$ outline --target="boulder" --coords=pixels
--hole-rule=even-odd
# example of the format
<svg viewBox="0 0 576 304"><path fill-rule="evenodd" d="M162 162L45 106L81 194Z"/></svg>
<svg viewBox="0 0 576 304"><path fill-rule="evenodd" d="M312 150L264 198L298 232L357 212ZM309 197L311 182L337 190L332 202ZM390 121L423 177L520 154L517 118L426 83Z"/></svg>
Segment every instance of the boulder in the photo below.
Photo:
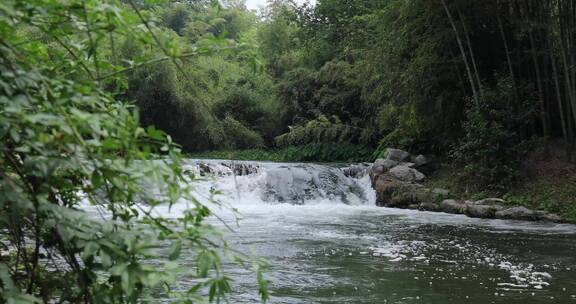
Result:
<svg viewBox="0 0 576 304"><path fill-rule="evenodd" d="M470 204L466 204L466 207L465 214L470 217L477 218L494 218L496 213L499 209L494 206L488 205Z"/></svg>
<svg viewBox="0 0 576 304"><path fill-rule="evenodd" d="M392 168L398 165L400 163L398 162L393 160L387 159L377 159L372 166L370 170L370 174L375 175L382 174L387 172Z"/></svg>
<svg viewBox="0 0 576 304"><path fill-rule="evenodd" d="M466 209L466 205L457 201L453 199L449 199L442 201L438 210L447 213L456 214L460 214L464 213Z"/></svg>
<svg viewBox="0 0 576 304"><path fill-rule="evenodd" d="M525 220L533 221L538 219L537 213L536 212L525 207L514 207L510 208L498 211L495 213L495 217L501 219Z"/></svg>
<svg viewBox="0 0 576 304"><path fill-rule="evenodd" d="M415 189L415 194L414 192L415 200L418 202L423 203L427 203L435 201L436 198L432 191L428 188L422 187L418 187L420 188Z"/></svg>
<svg viewBox="0 0 576 304"><path fill-rule="evenodd" d="M401 186L401 182L391 177L387 174L381 174L372 179L372 183L376 193L376 204L379 206L391 206L392 197L398 190Z"/></svg>
<svg viewBox="0 0 576 304"><path fill-rule="evenodd" d="M407 182L417 182L422 181L425 177L425 175L417 170L404 165L399 165L390 169L389 173L396 178L402 181Z"/></svg>
<svg viewBox="0 0 576 304"><path fill-rule="evenodd" d="M403 208L407 208L410 204L415 204L419 202L418 198L421 192L425 192L425 188L421 185L417 184L403 182L389 174L381 174L373 182L373 186L376 192L377 198L377 205L379 206Z"/></svg>
<svg viewBox="0 0 576 304"><path fill-rule="evenodd" d="M342 171L344 175L348 177L359 178L363 177L368 172L372 169L372 164L368 163L364 163L356 165L351 165L347 167L341 168Z"/></svg>
<svg viewBox="0 0 576 304"><path fill-rule="evenodd" d="M387 159L399 162L406 162L410 160L410 153L407 152L399 149L388 148L384 153L384 158Z"/></svg>
<svg viewBox="0 0 576 304"><path fill-rule="evenodd" d="M209 165L203 163L199 163L198 165L200 177L201 176L211 175L214 174L214 173Z"/></svg>
<svg viewBox="0 0 576 304"><path fill-rule="evenodd" d="M488 198L480 200L474 202L474 204L479 205L499 205L506 204L506 201L502 199L498 198Z"/></svg>
<svg viewBox="0 0 576 304"><path fill-rule="evenodd" d="M537 211L536 214L539 220L553 222L562 222L562 218L558 215L556 214L550 213L543 211Z"/></svg>
<svg viewBox="0 0 576 304"><path fill-rule="evenodd" d="M494 218L496 213L497 212L504 209L504 208L501 204L507 203L503 200L498 198L489 198L476 201L465 201L466 209L465 214L471 217L480 218Z"/></svg>
<svg viewBox="0 0 576 304"><path fill-rule="evenodd" d="M417 168L423 166L424 166L430 163L430 159L425 156L421 154L420 155L414 156L411 158L411 162L414 163L415 167Z"/></svg>
<svg viewBox="0 0 576 304"><path fill-rule="evenodd" d="M438 211L439 207L437 204L426 202L428 203L420 203L418 209L424 211Z"/></svg>

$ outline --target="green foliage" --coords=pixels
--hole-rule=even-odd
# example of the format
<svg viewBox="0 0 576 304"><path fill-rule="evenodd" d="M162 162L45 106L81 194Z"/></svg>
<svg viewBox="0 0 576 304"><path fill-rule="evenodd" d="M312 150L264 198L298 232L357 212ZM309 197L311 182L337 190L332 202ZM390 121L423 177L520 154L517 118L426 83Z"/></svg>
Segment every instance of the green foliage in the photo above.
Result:
<svg viewBox="0 0 576 304"><path fill-rule="evenodd" d="M570 220L576 220L576 209L573 205L566 201L559 200L560 198L557 191L534 191L533 193L525 194L516 194L508 193L504 195L504 198L509 205L521 205L560 215L564 218Z"/></svg>
<svg viewBox="0 0 576 304"><path fill-rule="evenodd" d="M283 159L286 161L299 161L310 162L314 161L321 162L358 162L371 161L370 156L373 150L365 146L348 144L343 143L337 144L330 144L316 143L314 144L309 144L301 146L295 146L287 148L283 151Z"/></svg>
<svg viewBox="0 0 576 304"><path fill-rule="evenodd" d="M162 62L137 69L129 73L129 88L126 93L126 97L130 101L134 100L141 113L141 123L145 126L154 125L168 133L187 150L210 148L214 143L211 139L220 137L222 132L218 122L212 117L209 108L203 103L186 88L187 82L181 80L174 65L166 62ZM197 140L201 137L205 140Z"/></svg>
<svg viewBox="0 0 576 304"><path fill-rule="evenodd" d="M222 122L223 127L223 131L226 137L223 147L236 148L258 148L264 146L264 141L262 137L256 132L250 129L245 126L240 122L234 118L230 116L226 116Z"/></svg>
<svg viewBox="0 0 576 304"><path fill-rule="evenodd" d="M520 137L517 132L526 128L534 111L530 101L522 104L513 103L513 92L509 79L502 79L494 90L485 90L480 101L471 103L466 115L466 119L463 125L464 135L452 151L452 156L459 162L465 166L464 176L482 186L499 188L504 187L516 178L520 162L527 153L527 142Z"/></svg>
<svg viewBox="0 0 576 304"><path fill-rule="evenodd" d="M265 115L264 109L262 108L263 104L262 100L259 100L261 96L256 96L255 92L249 88L242 86L228 91L224 97L214 105L215 114L219 117L223 118L227 116L232 116L237 120L251 126L256 125L257 121Z"/></svg>
<svg viewBox="0 0 576 304"><path fill-rule="evenodd" d="M371 148L359 145L343 144L324 144L319 143L315 144L309 144L301 146L292 146L280 149L259 149L237 150L224 150L195 153L188 156L195 158L222 159L247 160L286 162L364 162L372 160L371 156L373 152Z"/></svg>
<svg viewBox="0 0 576 304"><path fill-rule="evenodd" d="M159 62L170 61L172 65L159 65L143 71L160 71L158 75L171 76L166 79L145 77L155 85L159 83L162 96L167 96L174 110L177 90L170 86L176 70L182 70L179 44L170 40L171 35L156 27L152 13L133 4L130 10L115 2L88 1L30 1L11 0L0 4L0 246L14 253L0 262L0 303L128 303L155 302L159 293L181 303L222 301L231 290L230 279L221 272L223 259L243 260L246 256L230 251L217 230L203 222L212 212L191 194L190 179L183 174L179 148L165 133L153 127L142 128L136 108L119 100L104 88L121 92L126 82L122 74ZM146 50L131 58L123 57L116 47L122 40L131 41L131 49ZM167 219L158 213L182 201L189 201L189 208ZM263 299L267 299L266 284L256 260L254 265ZM185 267L182 254L194 260L195 268ZM182 279L192 283L189 287L180 286ZM32 34L40 36L41 40L29 39Z"/></svg>
<svg viewBox="0 0 576 304"><path fill-rule="evenodd" d="M192 3L173 3L159 9L163 24L177 33L163 29L176 43L185 45L197 55L192 59L179 62L180 68L166 62L129 71L128 90L124 97L130 101L134 101L140 109L143 126L154 125L170 134L187 151L199 151L220 148L232 149L254 147L259 147L266 143L271 143L274 137L281 132L280 122L283 118L283 110L273 92L273 85L270 77L261 71L256 39L256 16L238 5L221 6L209 1L201 1ZM154 51L133 46L133 41L127 40L120 45L125 57L135 60ZM188 45L191 41L195 45Z"/></svg>
<svg viewBox="0 0 576 304"><path fill-rule="evenodd" d="M349 141L372 146L379 142L381 147L395 146L415 151L435 151L445 147L456 134L458 120L463 108L462 103L454 101L465 97L458 88L458 73L452 66L453 55L447 51L454 44L440 6L416 1L362 1L354 2L320 1L315 8L303 7L293 9L292 15L286 12L290 8L285 6L282 14L278 13L267 23L273 29L279 24L297 26L280 36L272 36L266 26L261 32L261 45L276 43L271 37L283 43L297 42L302 45L296 50L292 47L276 56L266 55L273 64L271 74L278 78L277 92L280 100L287 110L287 124L302 126L322 115L329 117L336 116L345 125L360 131L348 135L353 137ZM278 62L286 62L282 68L277 67Z"/></svg>
<svg viewBox="0 0 576 304"><path fill-rule="evenodd" d="M482 3L446 0L448 10L456 17L454 30L441 1L416 0L318 1L315 6L297 5L293 1L271 0L259 19L239 2L196 1L170 4L160 10L161 22L182 37L173 37L174 41L195 43L191 48L203 53L204 57L183 64L183 69L195 71L188 78L177 74L165 78L179 85L157 82L165 87L164 94L152 100L156 107L141 107L147 109L168 107L172 120L160 116L148 121L155 113L143 113L143 121L161 126L189 151L196 151L229 147L237 141L226 137L224 117L231 117L244 127L259 134L267 147L272 147L276 136L283 133L278 142L281 146L319 142L346 142L378 147L378 151L391 146L418 152L445 154L454 149L454 141L464 142L462 128L464 123L480 125L466 101L477 91L479 96L500 90L500 75L510 75L515 97L506 96L514 110L536 103L533 97L539 90L531 55L529 33L539 42L554 40L553 49L559 48L557 29L551 27L551 37L546 37L546 30L534 31L532 24L545 24L547 20L532 20L536 16L516 16L524 11L493 1ZM550 75L540 75L549 78L542 81L545 107L539 110L551 117L550 130L558 133L561 125L553 119L559 116L556 104L554 82ZM541 131L536 128L522 131L523 126L506 126L524 141ZM546 62L541 71L550 71L548 55L542 50L536 50L536 64ZM326 132L318 124L319 117L328 117L338 131ZM144 93L131 98L148 102L149 90L135 82L133 88ZM515 165L503 160L502 173L487 170L488 175L511 174ZM515 58L506 57L503 45L493 42L508 41L507 47L516 48ZM535 115L526 116L527 123L535 125ZM543 13L554 13L554 8L542 6ZM493 129L495 137L510 137ZM562 60L556 55L555 60L560 71ZM464 44L464 57L456 37ZM560 76L558 90L563 91L562 80ZM564 97L564 110L570 98ZM240 132L248 137L251 132ZM155 77L149 74L140 77Z"/></svg>
<svg viewBox="0 0 576 304"><path fill-rule="evenodd" d="M166 8L162 15L162 19L164 26L171 29L180 35L183 35L186 25L189 21L190 17L190 13L185 4L174 4L173 6Z"/></svg>
<svg viewBox="0 0 576 304"><path fill-rule="evenodd" d="M325 64L318 72L316 80L319 86L315 93L315 98L317 101L318 110L325 115L330 116L337 116L344 121L355 125L361 123L362 107L362 103L358 101L361 99L360 93L361 87L356 76L357 71L354 70L354 66L342 61L332 61Z"/></svg>
<svg viewBox="0 0 576 304"><path fill-rule="evenodd" d="M276 146L281 147L304 145L310 143L352 143L360 137L362 130L349 126L343 124L337 117L333 117L332 121L322 115L316 119L308 121L305 125L293 127L289 132L279 136L275 140Z"/></svg>
<svg viewBox="0 0 576 304"><path fill-rule="evenodd" d="M465 170L462 164L453 163L448 166L444 166L430 175L425 185L430 188L439 188L450 189L452 198L475 201L488 198L499 197L503 198L508 206L524 206L530 209L556 213L566 220L576 221L576 206L573 201L576 196L576 176L569 171L559 174L558 170L545 171L527 175L525 169L522 176L518 177L510 187L483 187L463 177L461 173ZM543 161L548 166L554 167L554 161Z"/></svg>
<svg viewBox="0 0 576 304"><path fill-rule="evenodd" d="M277 85L278 96L283 105L286 107L287 115L289 124L295 124L304 123L306 120L315 118L319 114L314 97L314 92L316 88L316 73L312 70L304 68L297 68L286 73Z"/></svg>
<svg viewBox="0 0 576 304"><path fill-rule="evenodd" d="M377 12L373 19L377 41L377 46L369 51L367 59L363 64L366 71L363 78L365 84L363 94L368 104L378 115L374 126L382 136L381 145L402 147L412 151L435 151L454 138L454 125L461 116L462 104L459 100L464 97L458 87L459 81L456 72L453 68L452 57L448 50L453 44L452 36L448 35L449 27L444 23L445 17L434 3L422 1L390 1L383 9Z"/></svg>
<svg viewBox="0 0 576 304"><path fill-rule="evenodd" d="M294 8L289 1L274 1L269 4L264 14L266 18L259 27L257 33L257 37L263 58L267 60L269 72L276 77L282 76L284 72L292 69L298 66L298 49L302 46L298 36L299 28L296 19L296 13Z"/></svg>
<svg viewBox="0 0 576 304"><path fill-rule="evenodd" d="M509 204L526 206L529 208L537 209L557 214L568 220L576 221L576 206L574 203L574 198L576 194L576 177L570 173L559 175L557 171L553 171L523 179L521 183L506 193L503 197Z"/></svg>
<svg viewBox="0 0 576 304"><path fill-rule="evenodd" d="M319 71L315 72L309 69L299 68L286 73L284 78L278 85L279 98L286 108L286 114L292 121L287 123L295 124L289 132L277 138L276 143L281 146L292 145L300 145L313 142L358 143L369 145L374 142L374 132L369 128L365 128L366 121L361 119L364 110L361 102L360 89L355 73L354 66L342 61L328 62Z"/></svg>
<svg viewBox="0 0 576 304"><path fill-rule="evenodd" d="M216 101L213 107L213 111L219 119L229 116L238 121L248 128L258 133L269 143L279 132L280 127L279 124L280 120L283 116L284 109L279 105L275 96L271 96L269 91L272 84L269 78L261 74L259 75L250 74L243 75L230 85L229 89L222 93L221 99Z"/></svg>

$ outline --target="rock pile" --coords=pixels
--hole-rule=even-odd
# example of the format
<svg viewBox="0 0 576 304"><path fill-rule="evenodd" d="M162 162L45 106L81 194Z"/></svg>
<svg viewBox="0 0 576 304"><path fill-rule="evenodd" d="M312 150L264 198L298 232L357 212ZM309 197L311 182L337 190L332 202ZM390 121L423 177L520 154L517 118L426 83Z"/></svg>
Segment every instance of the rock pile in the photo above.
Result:
<svg viewBox="0 0 576 304"><path fill-rule="evenodd" d="M531 210L525 207L509 206L504 200L497 198L491 198L475 201L462 201L451 199L449 190L434 188L428 188L420 184L427 177L419 170L429 168L431 164L431 158L423 155L414 156L405 151L397 149L387 149L384 154L384 158L376 160L370 169L370 177L377 196L377 205L379 206L449 213L454 214L463 214L470 217L481 218L511 219L516 220L563 222L560 216L542 211Z"/></svg>

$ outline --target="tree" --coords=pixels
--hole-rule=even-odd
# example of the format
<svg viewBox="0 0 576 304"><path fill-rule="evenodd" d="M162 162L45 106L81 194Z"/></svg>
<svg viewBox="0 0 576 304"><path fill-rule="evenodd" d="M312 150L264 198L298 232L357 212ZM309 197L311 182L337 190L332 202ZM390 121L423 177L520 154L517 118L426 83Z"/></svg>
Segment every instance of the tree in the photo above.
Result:
<svg viewBox="0 0 576 304"><path fill-rule="evenodd" d="M120 90L125 81L122 73L161 61L170 61L180 68L179 53L149 18L151 13L134 6L130 10L112 3L103 6L101 1L27 1L13 0L0 4L0 152L0 246L12 254L0 260L0 303L68 302L73 303L132 303L153 299L164 286L163 293L187 303L201 301L204 288L209 301L218 301L231 291L230 279L221 272L221 254L228 246L220 238L211 237L216 230L203 222L211 211L193 196L186 185L193 180L183 172L179 149L171 138L153 127L140 128L136 108L120 101L104 87ZM162 57L149 59L144 57L128 66L115 66L108 63L111 58L124 62L110 45L124 37L155 47ZM178 217L170 219L154 214L158 208L169 208L179 200L186 200L191 205ZM178 256L189 253L196 261L196 268L189 271L179 265ZM183 289L172 288L183 276L193 281L193 287ZM102 217L88 215L87 208L103 212ZM262 296L266 298L265 281L259 274ZM37 33L41 39L31 39L27 33ZM150 265L151 258L159 264Z"/></svg>

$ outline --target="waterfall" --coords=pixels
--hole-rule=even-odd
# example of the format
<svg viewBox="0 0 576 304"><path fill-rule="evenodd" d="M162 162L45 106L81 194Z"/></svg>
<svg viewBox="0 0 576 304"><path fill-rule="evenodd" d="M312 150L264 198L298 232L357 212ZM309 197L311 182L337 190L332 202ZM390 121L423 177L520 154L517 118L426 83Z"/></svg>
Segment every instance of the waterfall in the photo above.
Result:
<svg viewBox="0 0 576 304"><path fill-rule="evenodd" d="M195 191L202 195L208 195L209 191L217 189L221 194L218 199L231 204L236 203L286 203L296 205L323 203L355 205L375 205L375 193L371 186L368 174L370 164L339 165L331 164L293 163L276 163L245 161L208 160L187 160L185 167L186 171L191 178Z"/></svg>

